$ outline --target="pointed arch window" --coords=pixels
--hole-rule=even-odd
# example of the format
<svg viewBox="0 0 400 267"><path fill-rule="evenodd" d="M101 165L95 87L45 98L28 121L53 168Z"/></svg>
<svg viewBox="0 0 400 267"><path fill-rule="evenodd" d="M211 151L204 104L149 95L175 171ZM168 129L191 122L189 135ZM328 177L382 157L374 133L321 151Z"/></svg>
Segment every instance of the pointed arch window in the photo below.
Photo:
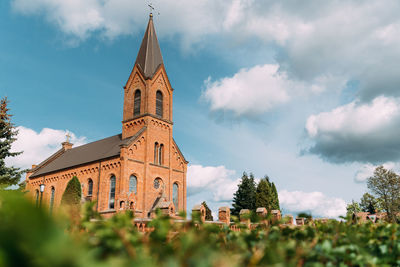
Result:
<svg viewBox="0 0 400 267"><path fill-rule="evenodd" d="M137 194L137 177L135 175L131 175L129 181L129 193L130 193L134 192L133 193Z"/></svg>
<svg viewBox="0 0 400 267"><path fill-rule="evenodd" d="M141 92L138 88L135 92L134 97L134 116L135 116L140 114L141 98Z"/></svg>
<svg viewBox="0 0 400 267"><path fill-rule="evenodd" d="M88 196L92 196L93 190L93 183L92 179L89 178L88 181Z"/></svg>
<svg viewBox="0 0 400 267"><path fill-rule="evenodd" d="M179 187L177 183L175 182L173 185L173 203L175 207L175 210L178 210L179 200Z"/></svg>
<svg viewBox="0 0 400 267"><path fill-rule="evenodd" d="M154 164L157 164L158 161L157 161L159 146L158 142L155 142L154 151Z"/></svg>
<svg viewBox="0 0 400 267"><path fill-rule="evenodd" d="M112 175L110 179L110 183L109 200L109 209L114 209L115 207L115 191L116 179L114 175Z"/></svg>
<svg viewBox="0 0 400 267"><path fill-rule="evenodd" d="M54 204L55 192L55 188L53 187L51 187L51 192L50 203L49 207L50 213L51 215L53 208Z"/></svg>
<svg viewBox="0 0 400 267"><path fill-rule="evenodd" d="M159 165L162 165L163 163L163 152L164 146L162 143L159 148L159 156L158 154L159 159L158 157L159 163L158 161Z"/></svg>
<svg viewBox="0 0 400 267"><path fill-rule="evenodd" d="M163 96L161 91L157 91L156 94L156 115L162 117L163 117Z"/></svg>

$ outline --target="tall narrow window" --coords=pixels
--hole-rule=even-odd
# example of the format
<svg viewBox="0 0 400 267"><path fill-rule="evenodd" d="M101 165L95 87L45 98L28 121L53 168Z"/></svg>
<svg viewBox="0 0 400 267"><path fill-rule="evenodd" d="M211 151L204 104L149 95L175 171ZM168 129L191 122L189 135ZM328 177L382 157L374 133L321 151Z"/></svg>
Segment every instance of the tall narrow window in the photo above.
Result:
<svg viewBox="0 0 400 267"><path fill-rule="evenodd" d="M141 98L141 92L139 89L135 91L134 100L134 116L138 115L140 114Z"/></svg>
<svg viewBox="0 0 400 267"><path fill-rule="evenodd" d="M114 175L110 177L110 185L109 202L109 209L114 209L115 207L115 191L116 179Z"/></svg>
<svg viewBox="0 0 400 267"><path fill-rule="evenodd" d="M163 115L163 96L161 92L162 91L157 91L156 96L156 115L162 117Z"/></svg>
<svg viewBox="0 0 400 267"><path fill-rule="evenodd" d="M163 163L163 150L164 146L165 145L161 144L159 150L159 165L162 165Z"/></svg>
<svg viewBox="0 0 400 267"><path fill-rule="evenodd" d="M179 188L177 183L174 183L173 186L173 203L175 207L175 210L178 210L179 200L178 201L179 197Z"/></svg>
<svg viewBox="0 0 400 267"><path fill-rule="evenodd" d="M154 164L157 164L158 161L157 161L159 146L158 142L156 142L154 148Z"/></svg>
<svg viewBox="0 0 400 267"><path fill-rule="evenodd" d="M89 178L88 181L88 196L92 196L93 190L93 183L92 179Z"/></svg>
<svg viewBox="0 0 400 267"><path fill-rule="evenodd" d="M136 194L137 192L137 179L135 175L131 175L130 177L129 184L129 193L133 193L132 192Z"/></svg>
<svg viewBox="0 0 400 267"><path fill-rule="evenodd" d="M53 209L54 203L55 192L55 188L53 186L51 189L50 205L49 206L50 214L51 214Z"/></svg>
<svg viewBox="0 0 400 267"><path fill-rule="evenodd" d="M36 190L35 193L35 197L36 201L35 202L37 208L39 205L39 190Z"/></svg>

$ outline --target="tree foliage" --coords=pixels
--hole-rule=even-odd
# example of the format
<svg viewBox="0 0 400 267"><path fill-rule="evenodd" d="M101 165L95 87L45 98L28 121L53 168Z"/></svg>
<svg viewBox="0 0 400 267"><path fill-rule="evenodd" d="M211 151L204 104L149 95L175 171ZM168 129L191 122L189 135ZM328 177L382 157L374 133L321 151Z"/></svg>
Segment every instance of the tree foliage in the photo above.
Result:
<svg viewBox="0 0 400 267"><path fill-rule="evenodd" d="M213 221L212 211L210 209L207 205L205 201L204 200L201 204L205 207L206 213L205 220L208 221Z"/></svg>
<svg viewBox="0 0 400 267"><path fill-rule="evenodd" d="M362 211L360 206L359 203L353 200L352 199L352 203L348 204L346 208L347 210L347 214L348 218L350 215L350 217L355 213L361 212Z"/></svg>
<svg viewBox="0 0 400 267"><path fill-rule="evenodd" d="M274 182L271 183L268 176L266 176L256 185L253 173L248 176L244 171L242 178L234 195L233 201L233 205L232 214L238 216L241 209L248 209L254 211L259 207L265 207L268 211L275 210L280 210L279 203L278 195Z"/></svg>
<svg viewBox="0 0 400 267"><path fill-rule="evenodd" d="M234 194L233 200L233 204L232 215L238 216L240 212L241 208L242 209L256 210L255 209L256 185L253 174L248 175L244 172L243 174L237 190Z"/></svg>
<svg viewBox="0 0 400 267"><path fill-rule="evenodd" d="M367 185L371 192L375 195L382 200L382 207L386 212L389 220L395 223L396 219L396 215L399 211L400 203L400 176L395 173L391 170L387 170L382 166L378 166L375 170L373 175L367 179Z"/></svg>
<svg viewBox="0 0 400 267"><path fill-rule="evenodd" d="M66 219L59 214L49 217L47 209L37 208L19 192L11 191L2 191L0 195L0 266L80 266L84 267L119 266L230 266L393 266L399 266L400 252L399 246L400 234L400 224L378 223L352 224L351 222L331 220L325 223L316 222L312 224L299 227L278 227L274 225L265 225L251 230L233 231L226 227L211 223L197 224L175 223L169 218L160 216L150 222L149 227L154 227L152 232L140 232L133 221L133 212L121 212L108 219L102 219L93 209L94 203L88 203L81 220L77 222L79 231L72 231L67 226ZM239 222L235 227L242 227Z"/></svg>
<svg viewBox="0 0 400 267"><path fill-rule="evenodd" d="M368 193L364 193L360 201L360 207L363 212L368 212L371 214L373 214L381 211L380 202L380 200L376 198L372 195Z"/></svg>
<svg viewBox="0 0 400 267"><path fill-rule="evenodd" d="M255 207L264 207L268 210L278 210L280 209L279 205L279 201L277 191L274 183L269 181L269 178L270 177L266 176L262 179L261 179L257 186L256 190Z"/></svg>
<svg viewBox="0 0 400 267"><path fill-rule="evenodd" d="M81 185L77 177L75 175L68 183L66 188L63 194L61 203L64 205L79 205L81 201L81 194L82 196L81 189Z"/></svg>
<svg viewBox="0 0 400 267"><path fill-rule="evenodd" d="M273 202L272 200L273 205L273 209L278 210L280 210L280 207L278 193L275 185L272 181L272 196Z"/></svg>
<svg viewBox="0 0 400 267"><path fill-rule="evenodd" d="M11 152L11 147L13 142L16 141L16 137L18 133L11 121L12 115L8 114L9 110L7 106L8 105L8 101L6 97L5 97L0 100L0 186L6 186L17 185L20 180L22 175L24 171L20 170L20 168L12 167L7 167L4 160L8 157L15 157L23 152Z"/></svg>
<svg viewBox="0 0 400 267"><path fill-rule="evenodd" d="M272 194L272 189L268 180L268 177L265 178L260 180L260 181L257 186L256 191L256 201L255 206L258 207L264 207L268 210L272 210L272 205L273 205L271 196Z"/></svg>

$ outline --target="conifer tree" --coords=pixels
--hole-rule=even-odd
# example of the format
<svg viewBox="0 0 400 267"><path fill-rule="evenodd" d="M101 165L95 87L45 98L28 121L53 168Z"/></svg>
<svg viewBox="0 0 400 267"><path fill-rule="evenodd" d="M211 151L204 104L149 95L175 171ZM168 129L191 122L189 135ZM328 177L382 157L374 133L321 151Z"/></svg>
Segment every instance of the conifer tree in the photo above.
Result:
<svg viewBox="0 0 400 267"><path fill-rule="evenodd" d="M272 191L271 189L272 193L272 209L276 210L280 210L279 198L278 195L276 187L274 183L272 181L272 187L271 185Z"/></svg>
<svg viewBox="0 0 400 267"><path fill-rule="evenodd" d="M244 172L241 180L238 186L238 190L234 193L232 214L238 216L241 209L244 209L255 210L255 205L256 187L254 179L254 175L252 174L249 176Z"/></svg>
<svg viewBox="0 0 400 267"><path fill-rule="evenodd" d="M205 207L206 211L206 215L205 220L208 221L213 221L212 211L210 209L207 205L205 201L203 201L202 204Z"/></svg>
<svg viewBox="0 0 400 267"><path fill-rule="evenodd" d="M68 183L66 188L63 194L61 203L64 205L79 205L81 201L81 185L77 177L75 175Z"/></svg>
<svg viewBox="0 0 400 267"><path fill-rule="evenodd" d="M15 127L11 122L12 115L8 114L9 109L7 108L8 101L6 97L5 97L0 100L0 187L5 187L18 184L23 172L20 168L12 167L7 167L4 160L8 157L15 157L23 152L11 152L11 145L16 139L18 132Z"/></svg>
<svg viewBox="0 0 400 267"><path fill-rule="evenodd" d="M265 179L261 179L257 186L256 193L256 208L259 207L264 207L268 210L272 209L272 193L270 185L268 179L268 177L263 178Z"/></svg>

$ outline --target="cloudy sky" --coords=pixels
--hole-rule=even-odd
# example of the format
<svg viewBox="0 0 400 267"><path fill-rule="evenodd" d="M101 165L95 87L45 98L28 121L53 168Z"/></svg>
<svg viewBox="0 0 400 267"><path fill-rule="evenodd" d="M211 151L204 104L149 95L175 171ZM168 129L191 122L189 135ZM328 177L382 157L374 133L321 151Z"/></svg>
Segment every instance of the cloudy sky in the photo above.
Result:
<svg viewBox="0 0 400 267"><path fill-rule="evenodd" d="M358 199L367 190L365 180L377 165L399 170L400 148L400 36L400 2L393 0L369 1L270 1L240 0L169 1L153 0L156 9L154 19L168 75L174 89L174 136L190 164L188 172L188 208L205 199L215 211L218 206L229 205L243 171L253 172L257 179L267 175L276 183L282 208L285 213L310 212L315 216L336 217L345 213L346 203ZM147 1L119 0L3 0L0 6L0 96L8 96L15 124L19 126L20 136L14 148L26 152L8 163L24 167L40 162L60 147L67 131L73 134L72 141L76 146L121 132L123 89L135 60L148 18Z"/></svg>

